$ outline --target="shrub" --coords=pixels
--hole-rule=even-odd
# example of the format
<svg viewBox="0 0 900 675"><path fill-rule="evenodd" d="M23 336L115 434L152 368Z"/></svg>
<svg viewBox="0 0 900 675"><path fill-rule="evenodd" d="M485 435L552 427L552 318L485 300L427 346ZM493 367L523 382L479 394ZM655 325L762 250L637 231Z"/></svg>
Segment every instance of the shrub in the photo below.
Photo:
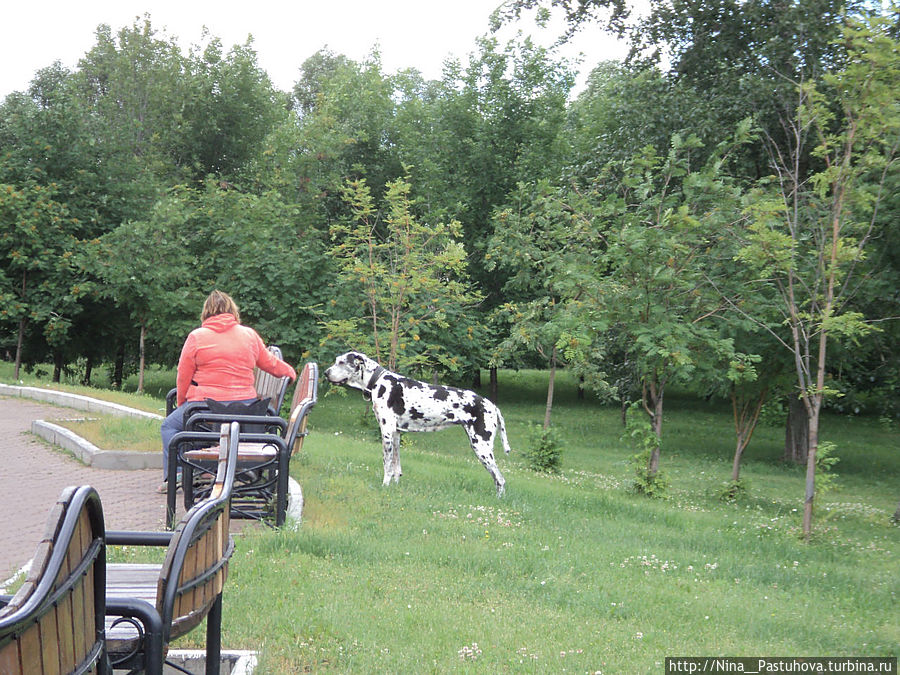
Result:
<svg viewBox="0 0 900 675"><path fill-rule="evenodd" d="M658 470L652 475L649 469L649 462L652 450L646 450L632 456L630 463L634 471L635 479L631 486L633 492L650 497L664 497L670 486L669 478L662 470Z"/></svg>
<svg viewBox="0 0 900 675"><path fill-rule="evenodd" d="M561 460L562 448L559 436L552 427L544 428L540 425L531 425L529 436L529 446L524 455L528 468L538 472L549 473L559 473Z"/></svg>
<svg viewBox="0 0 900 675"><path fill-rule="evenodd" d="M816 458L816 492L819 496L823 495L835 487L837 474L832 473L833 466L841 460L835 454L836 444L829 441L820 441L817 449Z"/></svg>
<svg viewBox="0 0 900 675"><path fill-rule="evenodd" d="M669 487L668 477L659 469L654 474L650 472L649 465L652 452L657 447L659 440L654 433L648 419L644 413L640 402L633 402L628 408L626 416L625 430L621 440L638 452L631 457L629 461L635 473L635 480L631 487L634 492L651 497L661 497L666 493Z"/></svg>
<svg viewBox="0 0 900 675"><path fill-rule="evenodd" d="M719 498L723 501L735 501L747 494L748 490L748 484L743 478L726 482L718 494Z"/></svg>

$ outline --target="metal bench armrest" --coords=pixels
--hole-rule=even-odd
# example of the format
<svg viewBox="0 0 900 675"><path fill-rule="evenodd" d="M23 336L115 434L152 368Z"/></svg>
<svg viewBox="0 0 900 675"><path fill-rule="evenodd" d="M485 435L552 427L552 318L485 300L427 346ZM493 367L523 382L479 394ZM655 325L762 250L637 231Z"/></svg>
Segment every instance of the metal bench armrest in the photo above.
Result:
<svg viewBox="0 0 900 675"><path fill-rule="evenodd" d="M173 531L162 531L158 532L150 531L106 531L106 544L111 545L154 546L167 547L171 541L173 535Z"/></svg>

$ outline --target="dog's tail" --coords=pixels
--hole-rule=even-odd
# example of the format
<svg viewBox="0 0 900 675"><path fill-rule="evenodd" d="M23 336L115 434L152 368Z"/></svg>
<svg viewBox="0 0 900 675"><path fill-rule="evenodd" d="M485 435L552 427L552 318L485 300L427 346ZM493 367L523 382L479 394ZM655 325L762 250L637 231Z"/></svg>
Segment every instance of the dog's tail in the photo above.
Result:
<svg viewBox="0 0 900 675"><path fill-rule="evenodd" d="M506 431L505 422L499 407L497 407L496 410L501 441L506 454L509 454L511 450L508 440Z"/></svg>

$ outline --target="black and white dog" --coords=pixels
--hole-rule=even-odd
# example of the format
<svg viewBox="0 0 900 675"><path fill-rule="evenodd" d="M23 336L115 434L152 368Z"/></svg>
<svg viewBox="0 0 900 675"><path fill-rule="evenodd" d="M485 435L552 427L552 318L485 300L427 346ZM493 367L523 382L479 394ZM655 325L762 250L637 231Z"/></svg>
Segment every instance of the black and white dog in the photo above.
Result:
<svg viewBox="0 0 900 675"><path fill-rule="evenodd" d="M382 367L378 363L359 352L348 352L337 357L333 365L326 369L325 376L329 382L362 390L371 396L374 413L379 423L383 447L384 474L383 485L398 481L401 474L399 451L400 434L404 432L433 431L459 424L466 431L473 451L495 482L498 496L503 496L505 481L497 466L493 452L494 438L498 429L505 453L510 452L504 420L498 407L491 401L471 391L445 386L435 386L401 376Z"/></svg>

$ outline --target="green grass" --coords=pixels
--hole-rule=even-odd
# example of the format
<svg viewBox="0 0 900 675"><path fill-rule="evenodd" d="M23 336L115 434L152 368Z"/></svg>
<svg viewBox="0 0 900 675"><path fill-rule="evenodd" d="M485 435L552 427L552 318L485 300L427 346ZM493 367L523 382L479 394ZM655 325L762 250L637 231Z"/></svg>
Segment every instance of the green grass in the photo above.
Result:
<svg viewBox="0 0 900 675"><path fill-rule="evenodd" d="M501 404L515 454L498 459L508 481L506 498L496 499L489 476L473 458L461 430L407 436L402 453L404 475L398 486L381 487L381 455L374 424L358 396L325 396L311 416L311 434L291 469L306 496L304 523L298 532L251 533L240 539L226 594L225 644L262 648L261 672L549 672L660 673L666 655L896 655L900 650L897 561L900 537L888 520L895 506L898 459L894 436L867 420L828 419L826 436L839 444L838 487L820 500L813 542L799 541L803 469L779 466L781 429L762 429L748 454L744 474L751 486L747 498L729 505L714 496L730 476L730 419L720 406L675 399L667 412L662 465L673 481L669 500L648 500L629 493L629 451L620 444L619 410L576 401L573 388L561 395L553 417L564 438L563 473L553 478L526 470L520 454L528 423L542 418L540 375L519 372L517 385L501 380ZM866 465L885 470L875 477Z"/></svg>
<svg viewBox="0 0 900 675"><path fill-rule="evenodd" d="M897 501L898 452L895 433L872 420L826 417L822 437L838 444L837 487L818 499L813 540L800 541L803 469L780 465L782 429L760 428L747 452L742 474L750 486L747 496L732 504L715 497L730 475L733 446L730 415L721 405L673 395L667 404L661 465L673 485L667 500L649 500L629 492L631 451L622 445L619 409L577 400L571 381L562 377L553 418L563 440L562 473L551 477L525 469L523 454L528 424L543 419L543 373L501 373L501 404L514 453L497 457L507 481L507 496L497 500L491 479L472 455L461 429L406 436L402 450L403 475L399 484L383 489L381 453L374 421L357 393L323 395L310 417L311 432L290 470L305 493L304 521L297 531L248 530L239 536L224 596L224 646L261 650L260 674L312 672L473 673L661 673L665 656L896 655L900 652L899 528L889 522ZM202 645L202 631L193 631L179 646Z"/></svg>
<svg viewBox="0 0 900 675"><path fill-rule="evenodd" d="M75 384L73 376L63 378L59 384L51 381L48 367L37 367L33 373L27 373L21 368L18 381L13 376L14 368L12 363L0 361L0 381L4 384L39 387L99 398L108 401L148 412L160 414L165 414L165 392L160 396L138 394L133 391L118 391L98 386L92 387ZM171 375L171 380L174 384L174 370ZM98 382L106 382L104 378L98 378Z"/></svg>
<svg viewBox="0 0 900 675"><path fill-rule="evenodd" d="M149 419L137 419L90 413L90 417L81 419L58 419L50 420L55 424L69 429L102 450L122 450L136 452L161 452L160 421Z"/></svg>

